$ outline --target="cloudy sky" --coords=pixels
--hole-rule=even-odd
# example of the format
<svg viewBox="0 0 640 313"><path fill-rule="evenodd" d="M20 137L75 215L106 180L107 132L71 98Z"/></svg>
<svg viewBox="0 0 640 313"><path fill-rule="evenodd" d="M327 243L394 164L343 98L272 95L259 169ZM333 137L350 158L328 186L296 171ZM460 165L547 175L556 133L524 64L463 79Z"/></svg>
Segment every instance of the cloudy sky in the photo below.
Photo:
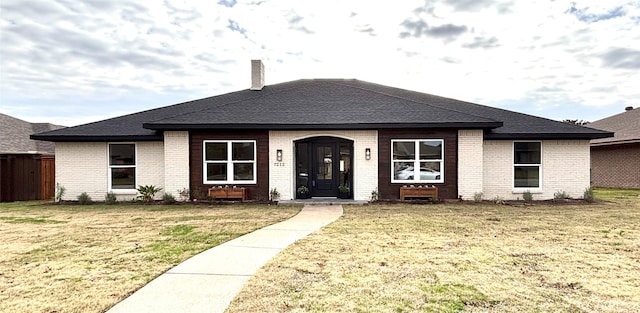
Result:
<svg viewBox="0 0 640 313"><path fill-rule="evenodd" d="M324 0L320 1L282 0L143 1L115 0L1 0L0 5L0 112L32 122L48 122L70 126L228 92L250 88L250 59L262 59L266 66L267 85L304 78L353 78L513 110L560 120L568 118L593 121L623 111L626 106L640 107L640 1L606 0L573 1L455 0L425 1Z"/></svg>

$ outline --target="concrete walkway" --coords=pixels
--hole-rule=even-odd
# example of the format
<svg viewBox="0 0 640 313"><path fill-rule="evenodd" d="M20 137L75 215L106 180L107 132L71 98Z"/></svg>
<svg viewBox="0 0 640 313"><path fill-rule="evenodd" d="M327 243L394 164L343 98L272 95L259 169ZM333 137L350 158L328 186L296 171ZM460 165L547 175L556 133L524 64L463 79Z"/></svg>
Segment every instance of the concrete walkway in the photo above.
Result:
<svg viewBox="0 0 640 313"><path fill-rule="evenodd" d="M301 212L290 219L258 230L203 252L185 261L161 275L106 312L108 313L135 312L152 312L156 313L169 312L223 312L252 275L269 260L291 244L338 219L344 213L341 205L305 205Z"/></svg>

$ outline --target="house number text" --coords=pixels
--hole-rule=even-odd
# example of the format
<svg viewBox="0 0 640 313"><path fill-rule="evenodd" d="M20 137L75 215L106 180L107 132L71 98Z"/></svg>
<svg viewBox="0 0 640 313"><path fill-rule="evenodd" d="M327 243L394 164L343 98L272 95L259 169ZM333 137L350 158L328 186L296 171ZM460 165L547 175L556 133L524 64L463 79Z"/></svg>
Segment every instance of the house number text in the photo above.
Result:
<svg viewBox="0 0 640 313"><path fill-rule="evenodd" d="M273 165L276 167L284 167L285 165L285 163L283 162L275 162Z"/></svg>

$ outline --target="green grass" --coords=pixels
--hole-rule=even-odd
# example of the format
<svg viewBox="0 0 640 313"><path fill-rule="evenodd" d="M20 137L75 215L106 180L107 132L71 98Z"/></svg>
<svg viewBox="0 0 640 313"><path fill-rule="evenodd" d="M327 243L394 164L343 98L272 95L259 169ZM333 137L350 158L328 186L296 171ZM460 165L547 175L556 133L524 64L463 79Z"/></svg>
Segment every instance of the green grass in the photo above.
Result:
<svg viewBox="0 0 640 313"><path fill-rule="evenodd" d="M66 221L61 221L48 219L45 217L10 217L2 216L1 218L0 216L0 221L3 221L7 223L17 224L18 223L43 224L55 224L66 223Z"/></svg>
<svg viewBox="0 0 640 313"><path fill-rule="evenodd" d="M631 189L609 188L594 188L593 191L596 200L612 201L626 199L640 199L640 189Z"/></svg>

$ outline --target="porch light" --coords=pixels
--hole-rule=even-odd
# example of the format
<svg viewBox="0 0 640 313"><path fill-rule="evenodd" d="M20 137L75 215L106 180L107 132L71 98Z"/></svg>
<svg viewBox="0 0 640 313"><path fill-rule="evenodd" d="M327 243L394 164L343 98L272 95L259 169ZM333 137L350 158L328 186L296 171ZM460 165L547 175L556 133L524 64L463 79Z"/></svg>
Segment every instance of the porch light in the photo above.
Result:
<svg viewBox="0 0 640 313"><path fill-rule="evenodd" d="M366 148L365 151L365 158L366 160L370 160L371 158L371 150L370 148Z"/></svg>
<svg viewBox="0 0 640 313"><path fill-rule="evenodd" d="M276 158L278 162L282 162L282 149L277 149L276 154Z"/></svg>

